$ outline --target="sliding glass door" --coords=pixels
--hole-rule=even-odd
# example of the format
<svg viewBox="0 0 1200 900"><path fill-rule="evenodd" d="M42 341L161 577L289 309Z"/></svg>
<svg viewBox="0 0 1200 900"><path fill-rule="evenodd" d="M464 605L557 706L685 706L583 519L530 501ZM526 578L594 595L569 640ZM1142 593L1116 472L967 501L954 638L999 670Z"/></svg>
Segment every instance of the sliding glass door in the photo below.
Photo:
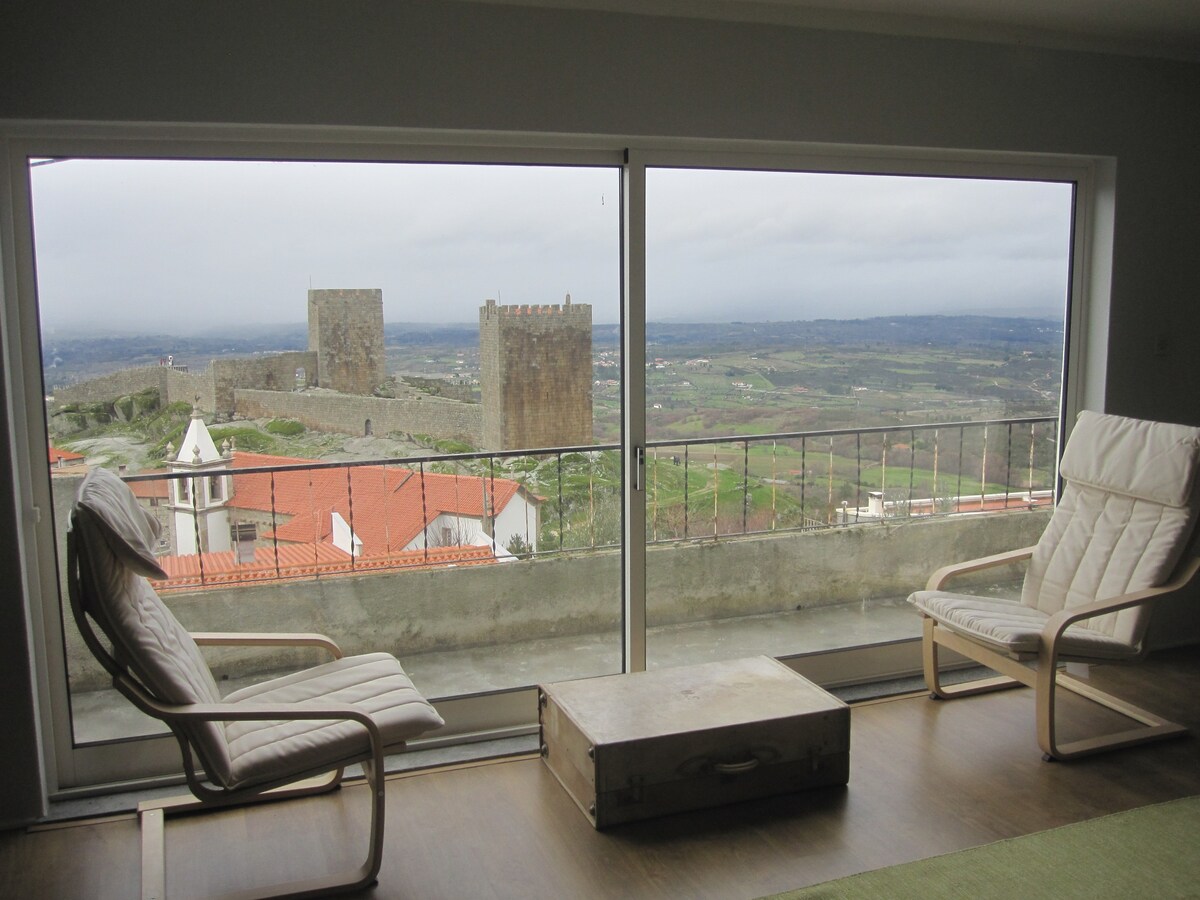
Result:
<svg viewBox="0 0 1200 900"><path fill-rule="evenodd" d="M9 143L20 302L8 315L9 358L19 362L20 432L32 478L29 505L54 511L30 527L30 581L45 607L39 624L56 789L170 773L179 765L174 745L112 695L62 611L63 536L72 492L89 466L118 470L162 527L160 594L189 629L326 631L348 651L392 650L451 723L438 740L455 741L536 731L535 684L734 656L832 654L826 681L869 678L845 649L912 643L917 623L902 599L959 545L1008 547L1038 529L1051 504L1067 364L1080 365L1078 224L1089 194L1087 168L987 161L835 160L721 149L586 149L331 145L132 138L120 133L85 142L54 134ZM215 674L229 688L316 660L315 656L213 656Z"/></svg>
<svg viewBox="0 0 1200 900"><path fill-rule="evenodd" d="M989 553L1013 546L1015 521L1032 539L1045 521L1041 514L1006 520L993 513L1047 509L1053 501L1071 254L1074 185L1061 182L652 166L646 176L647 657L649 667L758 654L793 656L916 638L920 622L905 600L963 539Z"/></svg>
<svg viewBox="0 0 1200 900"><path fill-rule="evenodd" d="M40 471L50 482L60 562L72 495L89 467L122 473L163 532L156 552L169 577L155 588L190 630L281 630L326 632L348 653L386 650L398 656L424 694L451 708L460 697L491 708L492 698L539 683L621 670L620 482L620 169L611 166L151 158L57 155L28 159L47 439ZM65 586L59 590L64 671L58 722L79 758L107 744L164 733L114 692L69 622ZM229 689L319 660L314 654L212 655L213 672ZM490 722L450 711L459 732L489 730Z"/></svg>

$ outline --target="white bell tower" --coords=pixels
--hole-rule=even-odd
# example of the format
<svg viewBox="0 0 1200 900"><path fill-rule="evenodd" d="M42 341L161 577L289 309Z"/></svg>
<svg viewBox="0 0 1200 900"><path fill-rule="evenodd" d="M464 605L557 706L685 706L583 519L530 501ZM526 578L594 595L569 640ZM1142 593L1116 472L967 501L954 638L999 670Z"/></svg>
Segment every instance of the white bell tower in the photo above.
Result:
<svg viewBox="0 0 1200 900"><path fill-rule="evenodd" d="M190 555L202 552L216 552L232 550L229 514L226 506L232 491L232 476L227 473L233 463L228 441L223 444L224 452L218 451L198 408L194 407L190 423L176 457L171 459L173 449L169 444L167 449L168 465L171 473L187 473L189 477L170 480L168 490L169 504L174 514L175 555Z"/></svg>

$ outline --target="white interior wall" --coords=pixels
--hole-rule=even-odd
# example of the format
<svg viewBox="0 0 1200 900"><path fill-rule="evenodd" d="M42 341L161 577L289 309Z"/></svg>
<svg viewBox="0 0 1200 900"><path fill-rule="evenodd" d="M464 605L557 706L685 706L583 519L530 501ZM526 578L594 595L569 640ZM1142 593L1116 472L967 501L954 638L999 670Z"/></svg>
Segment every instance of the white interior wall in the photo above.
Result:
<svg viewBox="0 0 1200 900"><path fill-rule="evenodd" d="M168 4L153 0L103 0L70 6L18 0L0 10L0 119L164 123L245 123L628 136L626 140L691 138L769 140L890 147L1080 154L1112 158L1112 260L1096 260L1098 277L1111 277L1111 315L1096 333L1109 336L1104 403L1113 412L1200 424L1200 374L1189 345L1200 330L1200 270L1192 261L1200 236L1200 170L1193 158L1200 141L1200 65L999 45L595 12L480 5L442 0L269 0ZM0 745L0 759L12 773L30 770L29 653L20 598L11 597L0 633L6 692L0 706L13 739ZM0 823L28 818L38 805L35 789L22 777L0 793ZM8 487L0 492L0 528L13 535L23 519ZM0 461L13 471L7 426Z"/></svg>

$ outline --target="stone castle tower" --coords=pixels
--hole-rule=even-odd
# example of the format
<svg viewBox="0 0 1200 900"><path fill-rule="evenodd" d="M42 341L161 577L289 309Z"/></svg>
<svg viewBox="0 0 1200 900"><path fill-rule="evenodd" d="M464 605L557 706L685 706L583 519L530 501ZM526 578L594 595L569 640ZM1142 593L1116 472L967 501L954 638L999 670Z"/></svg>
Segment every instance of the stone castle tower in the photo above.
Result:
<svg viewBox="0 0 1200 900"><path fill-rule="evenodd" d="M382 289L333 289L308 291L309 350L317 355L317 385L344 393L368 395L387 378L384 342Z"/></svg>
<svg viewBox="0 0 1200 900"><path fill-rule="evenodd" d="M568 294L563 305L527 306L500 306L490 298L480 310L480 374L483 410L482 447L493 450L585 445L593 443L592 392L592 320L590 304L572 304Z"/></svg>

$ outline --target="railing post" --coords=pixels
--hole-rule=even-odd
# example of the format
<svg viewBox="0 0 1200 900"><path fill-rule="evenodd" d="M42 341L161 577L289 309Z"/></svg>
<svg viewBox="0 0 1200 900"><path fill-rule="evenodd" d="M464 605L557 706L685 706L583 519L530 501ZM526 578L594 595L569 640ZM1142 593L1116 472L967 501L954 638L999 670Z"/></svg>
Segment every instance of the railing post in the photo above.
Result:
<svg viewBox="0 0 1200 900"><path fill-rule="evenodd" d="M933 474L931 494L931 514L936 514L939 455L939 429L934 429L934 446L933 469Z"/></svg>
<svg viewBox="0 0 1200 900"><path fill-rule="evenodd" d="M684 518L683 539L686 540L689 534L689 506L690 484L690 445L684 445Z"/></svg>
<svg viewBox="0 0 1200 900"><path fill-rule="evenodd" d="M857 524L861 507L862 469L861 432L856 432L856 473L855 496L856 500L855 523Z"/></svg>
<svg viewBox="0 0 1200 900"><path fill-rule="evenodd" d="M428 562L429 556L429 543L427 505L426 485L424 475L424 460L419 462L419 475L421 487L421 498L422 508L424 556L425 561Z"/></svg>
<svg viewBox="0 0 1200 900"><path fill-rule="evenodd" d="M657 525L657 501L658 497L657 490L657 448L653 448L651 463L652 465L652 485L651 508L651 537L653 542L657 542L658 538Z"/></svg>
<svg viewBox="0 0 1200 900"><path fill-rule="evenodd" d="M744 441L743 504L743 534L747 534L748 524L748 516L749 496L750 492L748 467L749 461L749 440Z"/></svg>
<svg viewBox="0 0 1200 900"><path fill-rule="evenodd" d="M1012 449L1012 426L1010 423L1007 427L1006 464L1004 510L1008 509L1010 491L1011 487Z"/></svg>
<svg viewBox="0 0 1200 900"><path fill-rule="evenodd" d="M910 429L910 438L909 442L910 450L910 474L907 505L907 516L911 519L913 512L915 465L915 429Z"/></svg>
<svg viewBox="0 0 1200 900"><path fill-rule="evenodd" d="M718 536L718 507L719 485L719 469L717 453L717 444L713 443L713 534L715 540Z"/></svg>
<svg viewBox="0 0 1200 900"><path fill-rule="evenodd" d="M964 440L965 426L960 425L959 428L960 435L958 459L957 484L954 506L954 512L960 512L962 503L961 499L962 495L961 490L962 482L963 460Z"/></svg>
<svg viewBox="0 0 1200 900"><path fill-rule="evenodd" d="M986 422L983 427L983 444L980 489L980 509L985 510L986 480L987 464L988 442L988 427Z"/></svg>
<svg viewBox="0 0 1200 900"><path fill-rule="evenodd" d="M354 515L352 480L352 471L350 466L345 467L347 488L348 512L349 519L348 524L350 532L349 538L350 568L352 572L355 567L355 557L354 548L355 544ZM332 509L331 511L331 530L332 528Z"/></svg>
<svg viewBox="0 0 1200 900"><path fill-rule="evenodd" d="M1029 463L1028 493L1029 505L1033 507L1034 477L1034 461L1035 445L1036 423L1030 423Z"/></svg>
<svg viewBox="0 0 1200 900"><path fill-rule="evenodd" d="M833 436L830 434L829 443L829 460L828 483L828 516L830 525L834 524L833 519L835 518L833 500L834 462L834 443Z"/></svg>
<svg viewBox="0 0 1200 900"><path fill-rule="evenodd" d="M806 438L801 438L801 521L802 527L807 520L806 497L807 471L806 460Z"/></svg>
<svg viewBox="0 0 1200 900"><path fill-rule="evenodd" d="M776 498L778 478L777 475L777 441L773 440L772 445L772 466L771 503L771 531L776 530L777 522L777 513Z"/></svg>
<svg viewBox="0 0 1200 900"><path fill-rule="evenodd" d="M275 474L272 470L270 474L270 491L272 534L273 554L276 572L276 577L281 577L281 570L279 556L278 525L276 497L276 485Z"/></svg>

